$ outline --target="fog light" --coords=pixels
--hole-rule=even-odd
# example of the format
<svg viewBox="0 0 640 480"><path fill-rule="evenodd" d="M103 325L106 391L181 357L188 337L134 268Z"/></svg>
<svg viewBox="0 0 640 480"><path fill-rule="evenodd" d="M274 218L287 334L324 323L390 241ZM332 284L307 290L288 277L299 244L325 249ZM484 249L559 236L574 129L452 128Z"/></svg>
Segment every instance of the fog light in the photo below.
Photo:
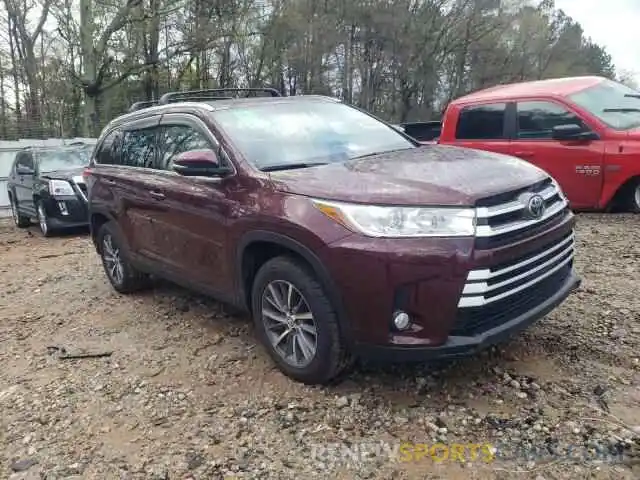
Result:
<svg viewBox="0 0 640 480"><path fill-rule="evenodd" d="M58 201L58 205L61 213L63 214L61 215L68 215L68 211L65 202L61 201Z"/></svg>
<svg viewBox="0 0 640 480"><path fill-rule="evenodd" d="M401 311L398 311L393 314L393 322L395 327L399 330L404 330L409 327L410 323L410 319L409 315L405 312Z"/></svg>

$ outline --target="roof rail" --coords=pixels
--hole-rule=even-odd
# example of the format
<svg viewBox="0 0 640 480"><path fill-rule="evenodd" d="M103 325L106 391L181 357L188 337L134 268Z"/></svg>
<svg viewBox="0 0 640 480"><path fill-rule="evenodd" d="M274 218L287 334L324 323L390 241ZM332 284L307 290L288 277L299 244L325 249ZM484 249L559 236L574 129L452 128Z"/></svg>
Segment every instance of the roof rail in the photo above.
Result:
<svg viewBox="0 0 640 480"><path fill-rule="evenodd" d="M132 112L146 108L159 104L157 100L149 100L147 101L142 101L136 102L132 104L128 111Z"/></svg>
<svg viewBox="0 0 640 480"><path fill-rule="evenodd" d="M229 93L234 92L237 94L241 92L247 92L249 97L252 92L256 97L258 92L267 93L272 97L280 97L282 96L279 91L273 88L224 88L222 89L213 89L197 90L177 92L169 92L163 95L158 101L158 105L165 105L172 102L183 101L203 101L229 99L238 98L238 95L232 96L224 95L226 96L215 95L219 93Z"/></svg>

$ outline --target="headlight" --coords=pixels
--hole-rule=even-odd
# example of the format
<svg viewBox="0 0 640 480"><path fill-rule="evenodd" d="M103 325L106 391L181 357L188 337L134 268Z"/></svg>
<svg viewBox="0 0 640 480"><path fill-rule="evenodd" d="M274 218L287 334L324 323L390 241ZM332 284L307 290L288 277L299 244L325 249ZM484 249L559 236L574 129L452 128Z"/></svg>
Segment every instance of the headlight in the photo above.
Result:
<svg viewBox="0 0 640 480"><path fill-rule="evenodd" d="M51 195L56 196L71 196L75 195L75 193L69 182L61 180L49 180L49 191Z"/></svg>
<svg viewBox="0 0 640 480"><path fill-rule="evenodd" d="M428 207L403 207L350 204L313 200L316 207L323 213L349 229L373 237L450 237L473 236L475 232L475 210L470 208Z"/></svg>

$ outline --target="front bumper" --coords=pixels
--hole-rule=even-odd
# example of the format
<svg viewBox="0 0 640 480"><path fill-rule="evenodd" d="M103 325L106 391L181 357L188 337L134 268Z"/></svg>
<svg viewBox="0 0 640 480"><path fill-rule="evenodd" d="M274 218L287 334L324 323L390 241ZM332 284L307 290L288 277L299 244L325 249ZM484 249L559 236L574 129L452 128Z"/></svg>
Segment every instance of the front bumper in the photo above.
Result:
<svg viewBox="0 0 640 480"><path fill-rule="evenodd" d="M73 196L61 196L56 198L50 197L44 201L45 212L46 210L50 228L58 229L84 227L88 225L88 211L87 204L84 199Z"/></svg>
<svg viewBox="0 0 640 480"><path fill-rule="evenodd" d="M479 349L526 327L561 303L579 283L573 269L574 242L573 237L574 215L568 212L546 225L508 243L490 248L477 248L473 238L385 240L353 235L332 243L320 254L340 296L346 340L364 355L368 352L397 352L392 356L420 358L455 355ZM413 322L408 330L398 331L392 324L393 313L400 310L407 313Z"/></svg>
<svg viewBox="0 0 640 480"><path fill-rule="evenodd" d="M424 347L410 347L387 345L377 345L355 342L354 353L364 359L388 362L417 362L435 358L442 359L464 357L503 341L526 328L550 312L563 302L573 290L579 287L581 280L571 268L555 293L530 309L503 323L498 323L493 327L470 336L463 336L451 335L443 345ZM485 319L490 322L490 318Z"/></svg>

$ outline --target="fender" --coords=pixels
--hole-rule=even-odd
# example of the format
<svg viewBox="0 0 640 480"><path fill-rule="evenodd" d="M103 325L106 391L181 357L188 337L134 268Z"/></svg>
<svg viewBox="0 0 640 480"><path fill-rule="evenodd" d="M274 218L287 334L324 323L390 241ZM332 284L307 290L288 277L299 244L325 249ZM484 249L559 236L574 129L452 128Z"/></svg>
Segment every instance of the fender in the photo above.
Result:
<svg viewBox="0 0 640 480"><path fill-rule="evenodd" d="M609 182L608 184L605 180L603 187L600 198L598 208L602 210L610 209L613 205L614 200L616 200L618 195L635 179L640 178L640 174L635 176L632 175L627 178L618 182L614 183Z"/></svg>
<svg viewBox="0 0 640 480"><path fill-rule="evenodd" d="M239 298L246 299L246 294L242 277L242 263L245 250L253 243L258 242L269 242L284 247L298 254L308 262L317 278L323 287L336 311L338 318L339 327L344 340L351 343L352 339L352 330L351 323L346 313L339 290L328 271L319 258L308 248L291 237L267 231L256 230L243 235L237 245L236 254L236 284Z"/></svg>
<svg viewBox="0 0 640 480"><path fill-rule="evenodd" d="M101 215L107 218L107 221L112 223L116 228L121 236L126 242L126 238L123 234L117 221L114 214L110 210L106 208L102 208L98 207L90 206L89 211L89 221L90 235L95 246L97 250L99 247L97 244L97 231L95 230L94 223L92 220L94 215Z"/></svg>

